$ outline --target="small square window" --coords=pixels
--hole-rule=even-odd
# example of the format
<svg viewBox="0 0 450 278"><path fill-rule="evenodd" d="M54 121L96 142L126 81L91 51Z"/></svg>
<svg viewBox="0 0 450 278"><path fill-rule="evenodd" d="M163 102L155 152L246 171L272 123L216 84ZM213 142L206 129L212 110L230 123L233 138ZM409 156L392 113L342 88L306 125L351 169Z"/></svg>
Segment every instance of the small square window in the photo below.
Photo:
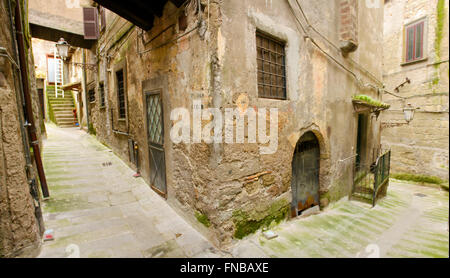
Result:
<svg viewBox="0 0 450 278"><path fill-rule="evenodd" d="M257 75L258 81L258 96L262 98L282 99L282 100L286 99L286 80L285 57L285 43L261 32L257 31L256 36L257 64L258 71Z"/></svg>
<svg viewBox="0 0 450 278"><path fill-rule="evenodd" d="M405 62L407 63L417 61L424 59L425 49L424 51L425 31L426 23L425 19L423 19L415 22L405 26Z"/></svg>

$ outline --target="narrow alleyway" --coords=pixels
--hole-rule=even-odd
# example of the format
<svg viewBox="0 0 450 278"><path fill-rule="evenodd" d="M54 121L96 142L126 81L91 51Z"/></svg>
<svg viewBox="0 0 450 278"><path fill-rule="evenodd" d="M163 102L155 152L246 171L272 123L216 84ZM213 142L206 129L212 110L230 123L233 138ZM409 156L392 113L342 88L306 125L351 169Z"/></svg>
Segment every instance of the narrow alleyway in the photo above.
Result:
<svg viewBox="0 0 450 278"><path fill-rule="evenodd" d="M53 125L47 125L48 138L44 146L44 162L52 199L45 202L44 213L46 228L54 230L55 240L44 242L40 257L220 257L229 255L214 248L207 240L180 217L164 200L151 190L141 178L132 178L134 172L108 149L91 136L75 128L60 129ZM439 189L404 183L391 182L387 197L378 203L375 208L362 202L342 200L332 205L320 214L285 222L274 228L278 238L266 240L259 231L229 247L233 257L448 257L449 234L448 229L449 205L449 193Z"/></svg>
<svg viewBox="0 0 450 278"><path fill-rule="evenodd" d="M44 164L51 196L50 200L44 201L44 217L46 229L53 229L55 240L44 242L40 257L197 257L215 257L219 254L208 241L188 224L160 197L140 178L131 177L135 173L107 148L98 142L95 138L76 128L59 128L51 124L47 128L48 138L44 143Z"/></svg>
<svg viewBox="0 0 450 278"><path fill-rule="evenodd" d="M361 257L407 257L411 258L432 257L449 258L449 233L448 228L449 206L449 192L438 189L405 183L391 182L388 191L388 196L379 202L375 208L367 204L355 201L342 200L332 205L322 213L305 218L283 223L272 230L279 236L271 240L265 239L260 232L245 239L237 244L233 249L233 257L326 257L330 258Z"/></svg>

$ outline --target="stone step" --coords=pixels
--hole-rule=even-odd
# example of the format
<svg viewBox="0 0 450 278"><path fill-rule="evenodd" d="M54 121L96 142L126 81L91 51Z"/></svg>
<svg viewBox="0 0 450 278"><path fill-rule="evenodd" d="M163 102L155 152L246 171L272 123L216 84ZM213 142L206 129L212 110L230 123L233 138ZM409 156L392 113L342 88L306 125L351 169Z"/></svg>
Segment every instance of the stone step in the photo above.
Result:
<svg viewBox="0 0 450 278"><path fill-rule="evenodd" d="M74 105L72 101L52 101L51 100L50 105L69 105L73 106Z"/></svg>
<svg viewBox="0 0 450 278"><path fill-rule="evenodd" d="M73 101L71 100L52 100L48 102L51 104L73 104Z"/></svg>
<svg viewBox="0 0 450 278"><path fill-rule="evenodd" d="M57 97L54 95L47 95L47 98L50 100L68 99L73 99L73 96L71 95L64 95L64 98L62 95L58 95L58 97Z"/></svg>
<svg viewBox="0 0 450 278"><path fill-rule="evenodd" d="M72 111L65 111L59 110L54 112L55 117L72 117L72 118L74 117Z"/></svg>
<svg viewBox="0 0 450 278"><path fill-rule="evenodd" d="M69 108L61 107L53 107L52 109L54 113L54 114L59 113L72 113L72 109L74 108L67 109Z"/></svg>
<svg viewBox="0 0 450 278"><path fill-rule="evenodd" d="M73 103L52 103L52 107L67 107L65 106L73 107Z"/></svg>
<svg viewBox="0 0 450 278"><path fill-rule="evenodd" d="M58 120L72 120L73 122L74 118L73 116L59 116L55 115L55 118Z"/></svg>
<svg viewBox="0 0 450 278"><path fill-rule="evenodd" d="M73 124L76 122L72 119L73 120L60 120L56 119L56 121L58 125L63 124Z"/></svg>

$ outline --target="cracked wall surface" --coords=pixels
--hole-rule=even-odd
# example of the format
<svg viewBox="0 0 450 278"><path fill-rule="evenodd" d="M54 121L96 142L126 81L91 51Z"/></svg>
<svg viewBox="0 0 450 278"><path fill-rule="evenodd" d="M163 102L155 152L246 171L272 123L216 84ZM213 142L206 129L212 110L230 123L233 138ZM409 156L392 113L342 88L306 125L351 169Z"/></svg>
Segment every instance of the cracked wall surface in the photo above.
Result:
<svg viewBox="0 0 450 278"><path fill-rule="evenodd" d="M358 88L354 78L325 55L306 38L299 27L287 1L260 1L208 1L202 1L202 16L208 28L195 30L185 36L176 38L184 33L178 29L178 16L183 10L167 3L162 17L155 19L154 29L144 32L111 13L107 12L107 27L90 55L96 53L99 71L88 78L96 83L104 81L107 94L106 109L98 108L98 101L90 106L93 126L100 141L108 146L133 168L137 167L129 160L128 138L135 140L139 147L139 169L144 179L150 184L149 154L146 130L144 95L147 89L161 89L164 115L167 201L195 226L216 243L225 245L232 242L237 230L253 230L244 225L242 221L264 223L278 218L291 201L292 158L297 141L305 132L312 131L318 139L321 148L320 191L322 208L350 193L353 176L353 160L340 160L353 156L356 148L356 133L357 117L354 112L351 100L352 95L363 93L380 99L376 91ZM223 112L228 108L236 108L241 95L247 96L249 107L278 108L278 150L273 154L260 154L259 145L246 142L242 144L194 143L188 144L171 142L169 135L173 123L170 119L170 110L180 107L187 108L192 116L194 100L200 99L204 108L218 108ZM256 73L256 28L264 31L286 42L287 64L287 100L258 99ZM383 9L370 9L358 4L358 49L348 55L352 60L361 65L377 79L381 80L381 50ZM321 0L302 3L311 23L334 43L339 44L339 14L335 12L340 1ZM120 68L126 70L127 86L127 119L118 121L115 71ZM376 82L330 45L313 35L322 48L367 82ZM368 151L378 146L380 138L379 130L380 120L369 116ZM188 23L187 32L196 26L198 18L196 1L188 1L186 8ZM195 215L199 216L206 225L198 222Z"/></svg>
<svg viewBox="0 0 450 278"><path fill-rule="evenodd" d="M36 255L39 247L41 237L35 213L35 203L30 193L30 187L26 170L27 165L20 126L23 121L21 117L22 111L19 88L14 75L15 67L8 59L1 57L0 62L0 257L27 257ZM32 99L32 105L38 139L42 147L41 134L46 130L41 130L42 124L42 119L36 87L36 83L34 73L33 58L30 47L28 53L29 76L30 88ZM8 5L8 1L0 1L0 8L2 15L0 22L5 28L0 29L0 43L12 57L15 57L12 44L15 39L11 37ZM37 177L35 165L31 165L30 177Z"/></svg>

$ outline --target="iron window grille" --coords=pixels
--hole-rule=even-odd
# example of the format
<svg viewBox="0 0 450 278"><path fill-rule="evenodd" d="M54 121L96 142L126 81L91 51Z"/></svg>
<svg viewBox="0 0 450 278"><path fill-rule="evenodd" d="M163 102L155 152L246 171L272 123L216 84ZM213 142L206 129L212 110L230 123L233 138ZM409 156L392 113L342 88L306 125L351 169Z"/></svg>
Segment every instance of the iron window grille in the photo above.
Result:
<svg viewBox="0 0 450 278"><path fill-rule="evenodd" d="M154 144L161 146L164 144L163 130L163 126L162 103L161 96L158 92L157 94L152 94L148 95L147 100L147 109L148 127L148 131L149 141Z"/></svg>
<svg viewBox="0 0 450 278"><path fill-rule="evenodd" d="M258 79L258 96L262 98L280 99L282 100L286 99L286 80L285 57L285 43L277 39L267 35L257 30L256 35L257 63L258 71L257 77Z"/></svg>
<svg viewBox="0 0 450 278"><path fill-rule="evenodd" d="M123 70L120 70L116 72L117 82L117 89L118 101L119 119L125 119L126 117L125 95L124 80L124 75Z"/></svg>
<svg viewBox="0 0 450 278"><path fill-rule="evenodd" d="M88 92L88 94L89 102L91 103L95 102L95 91L94 89L90 89Z"/></svg>
<svg viewBox="0 0 450 278"><path fill-rule="evenodd" d="M105 107L105 95L104 84L102 83L99 84L99 89L100 103L100 107Z"/></svg>

